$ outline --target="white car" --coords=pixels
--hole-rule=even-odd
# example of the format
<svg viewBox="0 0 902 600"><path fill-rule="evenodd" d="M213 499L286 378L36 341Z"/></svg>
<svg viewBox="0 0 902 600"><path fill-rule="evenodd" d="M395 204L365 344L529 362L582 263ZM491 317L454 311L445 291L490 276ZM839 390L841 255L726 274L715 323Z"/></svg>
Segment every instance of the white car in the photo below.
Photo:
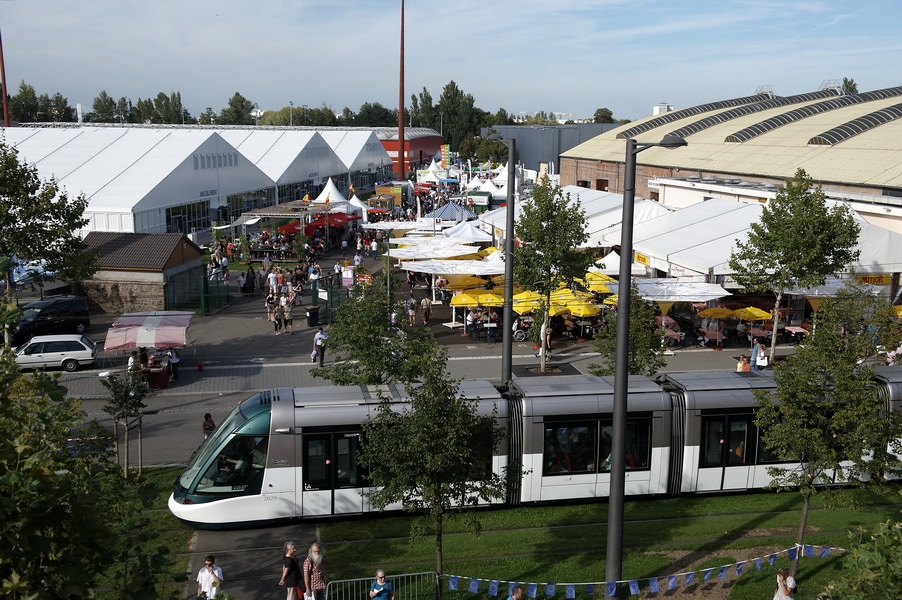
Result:
<svg viewBox="0 0 902 600"><path fill-rule="evenodd" d="M31 369L53 368L59 367L68 372L75 372L79 367L93 364L96 360L98 351L97 346L94 342L82 335L75 334L35 336L16 350L15 362L20 368Z"/></svg>

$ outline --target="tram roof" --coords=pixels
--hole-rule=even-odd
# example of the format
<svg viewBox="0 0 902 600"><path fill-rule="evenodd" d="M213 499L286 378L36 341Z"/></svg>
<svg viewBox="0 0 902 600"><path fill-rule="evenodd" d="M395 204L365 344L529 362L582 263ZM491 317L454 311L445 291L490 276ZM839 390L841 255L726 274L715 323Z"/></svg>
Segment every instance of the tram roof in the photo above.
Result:
<svg viewBox="0 0 902 600"><path fill-rule="evenodd" d="M537 378L523 378L515 380L514 384L522 395L525 416L543 416L610 413L613 409L614 377L574 375ZM670 410L669 394L663 391L656 383L644 376L630 376L627 387L629 410L638 411Z"/></svg>

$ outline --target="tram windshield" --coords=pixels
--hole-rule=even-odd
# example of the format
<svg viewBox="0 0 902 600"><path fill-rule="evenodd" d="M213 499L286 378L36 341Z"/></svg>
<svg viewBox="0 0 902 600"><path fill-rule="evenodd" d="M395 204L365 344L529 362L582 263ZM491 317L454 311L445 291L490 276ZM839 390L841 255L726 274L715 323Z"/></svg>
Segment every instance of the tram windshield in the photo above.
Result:
<svg viewBox="0 0 902 600"><path fill-rule="evenodd" d="M184 490L189 490L201 471L207 467L213 459L224 452L227 438L232 437L235 432L241 430L254 414L249 414L251 408L260 406L261 401L268 401L269 391L256 395L244 401L237 407L228 416L200 446L178 479L178 486Z"/></svg>

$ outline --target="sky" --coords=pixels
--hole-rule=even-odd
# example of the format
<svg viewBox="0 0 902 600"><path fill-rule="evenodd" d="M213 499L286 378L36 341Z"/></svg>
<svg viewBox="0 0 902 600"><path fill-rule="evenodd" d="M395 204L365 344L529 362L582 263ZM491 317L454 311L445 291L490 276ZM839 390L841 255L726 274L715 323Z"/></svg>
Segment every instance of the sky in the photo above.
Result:
<svg viewBox="0 0 902 600"><path fill-rule="evenodd" d="M502 108L512 114L542 111L568 114L568 118L591 118L598 107L610 108L616 118L635 119L650 115L655 104L665 102L676 109L751 94L764 86L783 96L813 91L830 81L852 78L861 92L902 85L902 0L881 0L405 0L405 103L426 88L435 102L452 79L462 91L473 96L477 107L492 113ZM391 109L398 107L400 0L156 0L147 3L130 0L0 0L0 20L7 85L14 95L23 80L39 94L63 94L72 106L81 103L86 113L102 89L114 98L153 98L159 93L180 92L183 104L195 118L209 106L219 113L236 91L264 110L306 106L358 110L364 102L377 102Z"/></svg>

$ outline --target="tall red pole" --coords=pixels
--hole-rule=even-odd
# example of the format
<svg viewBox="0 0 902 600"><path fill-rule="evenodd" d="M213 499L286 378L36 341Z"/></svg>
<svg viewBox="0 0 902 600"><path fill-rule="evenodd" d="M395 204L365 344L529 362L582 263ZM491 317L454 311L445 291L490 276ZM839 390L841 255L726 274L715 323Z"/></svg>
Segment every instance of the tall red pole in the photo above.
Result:
<svg viewBox="0 0 902 600"><path fill-rule="evenodd" d="M2 37L0 37L0 86L2 86L3 126L5 127L10 127L10 122L8 100L9 96L6 83L5 65L4 63L2 47Z"/></svg>
<svg viewBox="0 0 902 600"><path fill-rule="evenodd" d="M400 39L400 65L399 88L398 127L398 139L399 179L403 179L407 173L405 157L404 120L404 107L405 103L404 92L404 57L405 53L404 46L404 0L401 0L401 16Z"/></svg>

